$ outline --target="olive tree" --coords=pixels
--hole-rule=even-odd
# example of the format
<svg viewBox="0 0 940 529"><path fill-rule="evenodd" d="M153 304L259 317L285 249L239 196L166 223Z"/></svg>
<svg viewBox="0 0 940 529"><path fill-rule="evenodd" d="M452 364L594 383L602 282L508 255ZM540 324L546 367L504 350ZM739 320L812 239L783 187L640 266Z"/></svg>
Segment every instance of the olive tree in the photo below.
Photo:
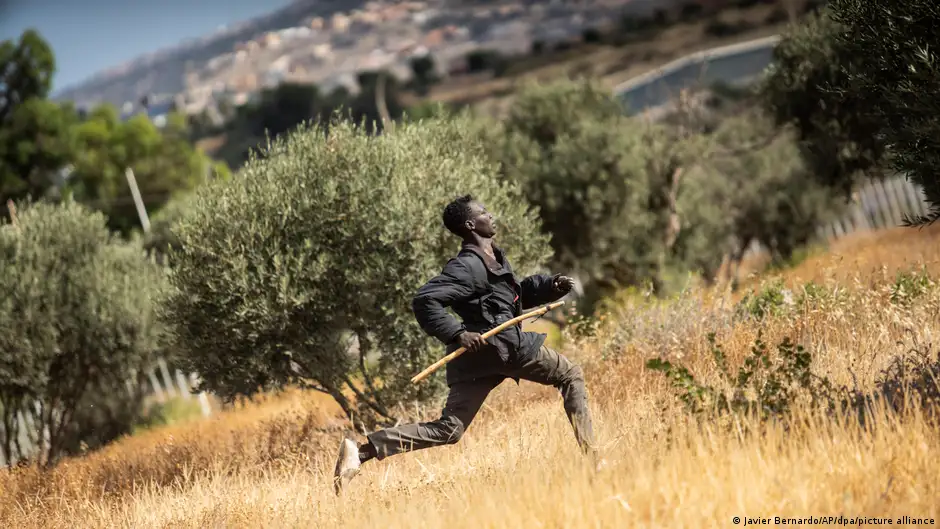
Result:
<svg viewBox="0 0 940 529"><path fill-rule="evenodd" d="M930 0L895 2L884 0L833 0L830 4L833 20L843 27L836 37L837 44L844 48L850 60L844 65L850 83L840 92L844 101L850 101L879 124L879 133L890 150L892 167L922 187L931 211L921 218L910 219L910 223L917 225L940 219L940 180L936 172L940 157L940 101L937 95L937 87L940 83L940 35L937 30L940 25L940 5Z"/></svg>
<svg viewBox="0 0 940 529"><path fill-rule="evenodd" d="M161 267L146 259L140 244L119 239L108 230L105 217L68 200L60 205L39 203L25 207L14 223L0 225L0 402L3 425L2 448L8 462L32 455L19 442L22 433L41 449L36 460L45 466L54 463L62 454L77 449L82 442L93 447L129 430L142 398L136 383L128 389L125 383L146 371L160 351L162 332L155 316L155 300L161 293L166 277ZM109 407L105 416L120 417L121 424L103 424L99 413L85 409L92 404ZM21 432L18 416L30 417L35 427L28 432Z"/></svg>
<svg viewBox="0 0 940 529"><path fill-rule="evenodd" d="M150 218L150 229L141 238L144 249L151 253L161 262L167 262L166 258L173 248L178 248L178 241L172 230L174 225L188 209L193 207L192 193L181 193L168 201L158 212Z"/></svg>
<svg viewBox="0 0 940 529"><path fill-rule="evenodd" d="M501 147L492 151L509 179L520 183L529 202L538 207L544 231L550 235L555 267L573 271L585 283L587 311L597 299L618 288L650 283L660 292L662 275L680 228L677 220L676 200L681 184L681 168L693 158L693 142L670 128L625 116L621 105L606 88L591 81L566 81L528 85L516 96L502 130Z"/></svg>
<svg viewBox="0 0 940 529"><path fill-rule="evenodd" d="M700 196L694 197L696 201L708 202L724 211L724 221L714 225L717 231L731 236L722 243L728 243L732 262L739 261L751 241L756 241L769 250L774 261L783 261L790 258L794 251L812 240L818 226L843 211L847 202L838 189L821 180L801 154L796 131L791 127L779 128L761 107L752 107L725 121L707 138L706 154L702 163L696 166L697 176L689 177L703 181L699 188L707 190ZM713 241L699 241L688 249L696 254Z"/></svg>
<svg viewBox="0 0 940 529"><path fill-rule="evenodd" d="M827 8L817 13L812 13L787 30L773 52L773 59L758 87L766 108L779 126L793 126L798 134L800 152L820 183L848 194L862 177L869 173L880 174L885 156L885 147L878 120L869 112L870 106L863 98L844 97L844 90L852 90L852 72L855 53L837 38L844 27L832 19Z"/></svg>
<svg viewBox="0 0 940 529"><path fill-rule="evenodd" d="M411 310L412 297L423 283L435 276L459 249L459 240L442 227L443 207L456 196L471 192L500 217L500 240L520 274L532 273L551 255L536 214L527 205L517 184L500 180L496 165L487 158L466 114L413 122L407 120L375 137L350 122L334 123L327 132L320 124L306 124L269 144L227 182L212 182L198 189L173 230L179 247L173 254L172 290L164 310L189 369L200 373L203 387L227 400L293 384L329 393L360 428L401 418L396 404L411 399L425 400L439 395L444 383L440 372L416 387L408 379L440 356L443 348L420 330Z"/></svg>

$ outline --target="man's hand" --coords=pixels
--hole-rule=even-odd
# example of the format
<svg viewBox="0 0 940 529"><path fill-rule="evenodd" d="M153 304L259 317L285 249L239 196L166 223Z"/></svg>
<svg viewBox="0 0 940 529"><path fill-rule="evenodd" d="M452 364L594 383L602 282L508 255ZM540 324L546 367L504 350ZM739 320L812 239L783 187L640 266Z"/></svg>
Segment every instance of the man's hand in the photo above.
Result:
<svg viewBox="0 0 940 529"><path fill-rule="evenodd" d="M575 284L573 278L559 274L553 277L552 285L555 291L565 294L569 293L573 289Z"/></svg>
<svg viewBox="0 0 940 529"><path fill-rule="evenodd" d="M486 341L480 333L466 331L458 336L458 342L462 347L466 348L467 352L475 352L479 350L487 344Z"/></svg>

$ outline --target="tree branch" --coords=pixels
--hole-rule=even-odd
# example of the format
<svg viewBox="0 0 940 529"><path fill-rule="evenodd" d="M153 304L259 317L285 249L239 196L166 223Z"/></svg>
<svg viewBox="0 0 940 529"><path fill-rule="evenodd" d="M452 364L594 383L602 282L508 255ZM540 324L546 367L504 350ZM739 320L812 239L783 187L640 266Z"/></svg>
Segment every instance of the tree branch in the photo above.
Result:
<svg viewBox="0 0 940 529"><path fill-rule="evenodd" d="M329 384L321 382L326 390L326 393L330 394L333 397L350 420L350 421L354 423L356 412L349 400L346 397L339 389Z"/></svg>
<svg viewBox="0 0 940 529"><path fill-rule="evenodd" d="M326 394L330 394L330 391L323 387L313 383L304 380L301 382L303 389L309 389L317 391Z"/></svg>
<svg viewBox="0 0 940 529"><path fill-rule="evenodd" d="M344 375L344 381L352 390L358 399L360 399L370 408L383 417L390 420L396 420L397 418L389 413L384 407L373 399L371 399L361 392L352 382L348 375Z"/></svg>

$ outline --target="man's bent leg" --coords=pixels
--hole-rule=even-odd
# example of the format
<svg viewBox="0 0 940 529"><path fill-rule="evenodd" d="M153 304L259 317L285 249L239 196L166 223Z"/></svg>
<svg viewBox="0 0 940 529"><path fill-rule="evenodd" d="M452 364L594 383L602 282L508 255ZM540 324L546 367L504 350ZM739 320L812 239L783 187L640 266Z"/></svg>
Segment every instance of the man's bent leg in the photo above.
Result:
<svg viewBox="0 0 940 529"><path fill-rule="evenodd" d="M561 392L565 411L572 426L577 442L584 453L596 457L597 449L593 429L592 419L588 404L587 392L582 369L562 355L550 348L543 345L533 356L525 360L517 367L513 369L512 375L525 380L556 387Z"/></svg>
<svg viewBox="0 0 940 529"><path fill-rule="evenodd" d="M434 421L403 425L375 432L367 436L371 445L375 447L375 457L380 460L392 455L442 445L457 443L467 429L488 395L503 379L503 377L489 377L484 379L454 384L450 389L448 398L440 418Z"/></svg>

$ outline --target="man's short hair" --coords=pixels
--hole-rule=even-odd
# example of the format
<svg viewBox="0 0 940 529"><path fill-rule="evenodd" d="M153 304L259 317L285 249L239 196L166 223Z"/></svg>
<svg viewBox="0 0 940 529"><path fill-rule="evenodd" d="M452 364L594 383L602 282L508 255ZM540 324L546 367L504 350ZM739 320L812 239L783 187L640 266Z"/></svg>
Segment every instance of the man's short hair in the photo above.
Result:
<svg viewBox="0 0 940 529"><path fill-rule="evenodd" d="M471 219L471 210L470 203L475 200L471 194L458 197L453 200L445 207L442 215L444 226L450 231L456 235L463 236L465 229L465 222Z"/></svg>

